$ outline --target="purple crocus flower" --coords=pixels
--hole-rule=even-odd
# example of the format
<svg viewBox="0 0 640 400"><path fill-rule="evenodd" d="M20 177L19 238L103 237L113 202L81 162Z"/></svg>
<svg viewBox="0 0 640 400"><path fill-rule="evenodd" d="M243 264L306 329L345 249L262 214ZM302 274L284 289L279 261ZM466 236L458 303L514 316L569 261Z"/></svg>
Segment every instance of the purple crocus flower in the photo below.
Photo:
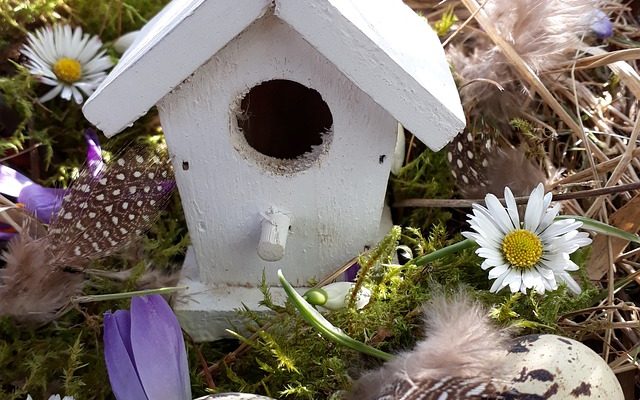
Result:
<svg viewBox="0 0 640 400"><path fill-rule="evenodd" d="M182 332L176 317L167 303L159 294L139 297L134 297L131 302L131 311L119 310L112 313L108 312L104 314L104 349L105 359L112 390L117 400L191 400L191 392L186 351Z"/></svg>
<svg viewBox="0 0 640 400"><path fill-rule="evenodd" d="M4 195L16 198L18 203L22 203L25 209L32 213L40 220L45 223L50 223L52 216L56 215L60 207L65 191L64 189L51 188L47 188L34 182L30 179L8 166L0 165L0 192ZM96 133L91 129L87 129L84 134L87 145L87 165L89 169L94 176L102 169L103 164L100 145ZM4 232L0 232L0 240L7 240L15 233Z"/></svg>
<svg viewBox="0 0 640 400"><path fill-rule="evenodd" d="M354 282L361 267L357 261L349 267L344 273L344 281L349 282Z"/></svg>

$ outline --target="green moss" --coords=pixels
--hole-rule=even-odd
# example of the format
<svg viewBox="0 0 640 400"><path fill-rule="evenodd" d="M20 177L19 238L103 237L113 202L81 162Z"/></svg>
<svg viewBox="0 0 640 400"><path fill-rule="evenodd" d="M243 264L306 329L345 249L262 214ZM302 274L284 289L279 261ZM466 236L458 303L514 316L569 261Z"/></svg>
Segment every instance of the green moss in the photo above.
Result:
<svg viewBox="0 0 640 400"><path fill-rule="evenodd" d="M452 198L454 193L454 183L446 157L446 151L434 152L426 149L420 155L403 167L396 176L392 176L390 181L394 201L411 198ZM404 226L410 226L420 228L424 231L428 231L430 226L438 222L447 222L451 217L450 212L439 208L417 208L415 209L401 209L397 211L398 223Z"/></svg>
<svg viewBox="0 0 640 400"><path fill-rule="evenodd" d="M490 284L472 248L419 267L411 264L397 265L393 260L399 242L409 246L414 256L424 255L462 239L450 233L460 231L449 211L438 209L396 209L396 221L406 228L395 228L382 244L359 260L363 268L358 283L372 289L371 303L360 312L351 308L327 314L328 319L352 337L391 353L410 348L422 336L421 307L437 291L453 291L462 286L490 308L497 324L522 326L525 332L564 332L557 322L559 315L594 304L601 294L583 279L584 293L574 297L563 288L546 296L488 292ZM59 22L82 26L86 32L99 35L107 45L122 34L138 29L165 4L167 0L114 0L105 2L81 0L0 0L0 105L2 116L0 157L10 156L21 150L35 148L33 157L24 156L11 158L5 161L44 185L66 188L84 164L86 149L82 133L92 125L84 119L79 105L56 98L43 105L36 100L51 88L37 82L19 62L19 49L27 33L41 26ZM246 391L293 399L329 399L350 387L352 378L362 369L374 367L379 361L340 347L322 338L301 319L291 305L279 306L273 303L268 288L263 286L264 303L272 312L267 314L246 309L239 312L246 318L249 334L238 326L239 338L251 348L222 367L214 377L217 391ZM79 304L56 322L41 327L17 326L7 318L0 319L0 399L24 399L28 392L37 400L54 393L73 395L78 399L113 399L104 366L102 342L102 314L109 309L128 308L128 300ZM179 198L176 194L149 233L122 255L101 260L91 267L108 272L131 270L129 277L122 282L95 276L90 278L84 294L115 293L139 288L139 280L150 268L168 274L179 270L189 240ZM425 150L390 180L394 200L410 198L453 198L454 184L444 153ZM124 132L109 141L101 135L105 159L134 142L161 146L162 136L156 111L152 110ZM214 362L234 349L237 343L227 340L208 344L189 344L191 373L194 396L205 394L206 381L200 373L203 359ZM530 123L523 120L513 120L513 126L528 136L536 136ZM448 30L454 18L446 13L439 27L442 32ZM582 266L587 253L579 252L573 259Z"/></svg>

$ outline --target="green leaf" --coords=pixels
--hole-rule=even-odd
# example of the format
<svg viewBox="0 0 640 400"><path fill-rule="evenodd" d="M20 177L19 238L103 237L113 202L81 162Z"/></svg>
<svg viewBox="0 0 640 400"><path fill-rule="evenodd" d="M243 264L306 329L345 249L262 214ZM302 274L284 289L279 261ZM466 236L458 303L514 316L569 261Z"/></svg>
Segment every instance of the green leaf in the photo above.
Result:
<svg viewBox="0 0 640 400"><path fill-rule="evenodd" d="M574 219L583 223L583 227L584 229L610 236L616 237L621 239L640 244L640 238L638 235L627 232L618 228L593 219L581 216L571 215L556 216L556 220L569 219Z"/></svg>
<svg viewBox="0 0 640 400"><path fill-rule="evenodd" d="M327 320L315 309L299 294L295 290L289 283L284 276L281 270L278 270L278 277L287 295L293 304L298 310L305 320L326 338L338 344L358 351L362 353L374 356L382 359L386 361L391 359L392 355L356 340L343 333L340 329L334 326Z"/></svg>
<svg viewBox="0 0 640 400"><path fill-rule="evenodd" d="M465 239L465 240L458 242L427 254L416 258L411 261L414 264L418 266L422 266L428 263L451 254L453 254L468 248L472 247L477 244L471 239Z"/></svg>

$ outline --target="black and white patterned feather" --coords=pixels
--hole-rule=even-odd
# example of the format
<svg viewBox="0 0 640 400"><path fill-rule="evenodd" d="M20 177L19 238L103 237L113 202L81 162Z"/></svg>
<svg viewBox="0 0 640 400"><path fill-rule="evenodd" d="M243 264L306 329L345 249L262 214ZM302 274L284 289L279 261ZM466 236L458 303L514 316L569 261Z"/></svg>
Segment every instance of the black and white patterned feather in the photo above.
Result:
<svg viewBox="0 0 640 400"><path fill-rule="evenodd" d="M484 378L444 377L437 379L425 379L418 381L413 381L407 376L397 378L397 379L384 387L376 400L491 400L544 400L540 395L524 394L512 389L507 389L508 383Z"/></svg>
<svg viewBox="0 0 640 400"><path fill-rule="evenodd" d="M441 295L434 298L425 308L426 338L418 342L413 350L401 353L378 369L365 374L355 382L348 398L352 400L538 400L544 399L536 395L519 393L511 388L508 367L505 362L507 352L509 336L506 331L496 328L488 318L486 310L477 303L470 300L464 294L460 293L451 298Z"/></svg>
<svg viewBox="0 0 640 400"><path fill-rule="evenodd" d="M54 256L54 264L60 266L82 266L90 260L111 255L148 229L168 200L174 186L169 158L148 148L132 147L93 173L88 169L84 169L73 183L64 197L60 211L49 227L49 233L43 240Z"/></svg>
<svg viewBox="0 0 640 400"><path fill-rule="evenodd" d="M447 148L447 159L457 186L460 192L465 198L474 199L482 199L487 193L501 194L507 185L516 196L528 195L538 183L548 181L545 172L534 162L526 156L526 151L523 145L516 147L506 143L500 143L498 139L489 134L482 131L473 132L465 131L453 139Z"/></svg>
<svg viewBox="0 0 640 400"><path fill-rule="evenodd" d="M175 184L168 156L153 150L133 146L96 171L86 167L71 185L64 196L59 212L50 225L47 233L39 237L30 237L28 228L11 241L7 249L1 256L6 262L5 268L0 270L0 316L7 315L14 317L15 321L43 324L55 319L67 309L73 296L80 294L85 282L85 276L75 272L84 270L90 262L113 254L129 244L149 228L170 197Z"/></svg>

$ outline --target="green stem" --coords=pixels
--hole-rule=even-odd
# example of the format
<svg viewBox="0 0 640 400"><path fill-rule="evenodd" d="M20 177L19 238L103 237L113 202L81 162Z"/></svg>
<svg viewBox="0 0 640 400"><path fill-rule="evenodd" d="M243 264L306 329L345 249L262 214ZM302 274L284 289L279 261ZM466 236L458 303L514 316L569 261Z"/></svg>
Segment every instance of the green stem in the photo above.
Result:
<svg viewBox="0 0 640 400"><path fill-rule="evenodd" d="M136 291L117 293L112 294L94 295L80 296L72 298L72 303L78 304L92 302L114 300L122 299L127 298L131 298L137 296L156 294L163 294L161 295L172 293L178 291L187 289L187 286L180 286L178 287L168 287Z"/></svg>
<svg viewBox="0 0 640 400"><path fill-rule="evenodd" d="M326 338L340 345L347 347L363 353L377 357L386 361L391 359L392 355L351 338L333 325L327 320L315 309L299 294L295 290L286 279L280 270L278 270L278 277L288 297L306 321Z"/></svg>
<svg viewBox="0 0 640 400"><path fill-rule="evenodd" d="M476 243L470 239L466 239L456 243L443 248L422 256L414 258L411 263L417 266L422 266L428 263L436 260L446 256L452 254L459 252L465 249L473 247Z"/></svg>

